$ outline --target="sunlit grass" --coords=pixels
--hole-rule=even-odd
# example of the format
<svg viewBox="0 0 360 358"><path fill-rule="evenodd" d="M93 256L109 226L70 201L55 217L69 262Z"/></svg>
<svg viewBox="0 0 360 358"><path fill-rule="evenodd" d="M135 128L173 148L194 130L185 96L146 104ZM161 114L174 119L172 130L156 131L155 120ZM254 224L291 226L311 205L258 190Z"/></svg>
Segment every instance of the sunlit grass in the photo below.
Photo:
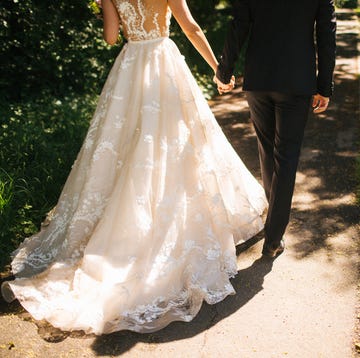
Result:
<svg viewBox="0 0 360 358"><path fill-rule="evenodd" d="M9 208L13 197L13 180L4 170L0 169L0 215L4 215L6 210Z"/></svg>
<svg viewBox="0 0 360 358"><path fill-rule="evenodd" d="M0 141L0 168L0 266L4 265L8 260L9 253L26 237L36 232L46 213L55 205L60 192L81 145L96 103L96 96L70 96L60 99L45 95L38 99L6 106L2 103L0 107L1 122Z"/></svg>

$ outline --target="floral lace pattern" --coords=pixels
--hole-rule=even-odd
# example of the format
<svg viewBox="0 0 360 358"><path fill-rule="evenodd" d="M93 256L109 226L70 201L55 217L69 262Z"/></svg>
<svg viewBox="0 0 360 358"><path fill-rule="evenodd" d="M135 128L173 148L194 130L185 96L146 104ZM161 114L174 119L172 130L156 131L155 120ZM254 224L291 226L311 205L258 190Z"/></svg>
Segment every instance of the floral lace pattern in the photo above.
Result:
<svg viewBox="0 0 360 358"><path fill-rule="evenodd" d="M166 1L132 0L116 0L115 2L121 19L126 36L130 40L135 41L155 39L161 37L169 37L169 29L171 13L169 8L166 5Z"/></svg>
<svg viewBox="0 0 360 358"><path fill-rule="evenodd" d="M155 41L128 42L117 58L105 84L85 140L64 187L56 207L50 214L39 233L25 240L14 254L12 265L16 280L2 284L2 294L8 301L16 297L36 319L45 319L55 326L65 330L82 330L99 334L125 329L141 332L155 331L175 320L190 321L198 312L204 300L214 304L234 291L228 279L237 273L234 243L248 239L257 233L263 226L260 216L266 204L263 189L248 171L223 134L178 49L170 39L161 37ZM127 5L133 2L117 0L122 11L130 11Z"/></svg>

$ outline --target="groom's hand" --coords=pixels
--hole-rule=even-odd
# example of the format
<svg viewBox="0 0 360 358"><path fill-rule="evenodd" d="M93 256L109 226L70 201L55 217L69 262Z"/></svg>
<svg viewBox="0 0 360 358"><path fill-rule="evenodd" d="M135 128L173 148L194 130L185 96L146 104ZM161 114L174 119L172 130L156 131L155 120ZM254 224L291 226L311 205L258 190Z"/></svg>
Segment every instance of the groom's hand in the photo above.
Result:
<svg viewBox="0 0 360 358"><path fill-rule="evenodd" d="M312 102L313 112L315 113L319 113L323 112L327 109L329 102L329 97L325 97L319 94L317 94L313 96L313 104Z"/></svg>
<svg viewBox="0 0 360 358"><path fill-rule="evenodd" d="M235 78L236 77L232 76L230 82L227 84L222 83L215 75L213 78L214 83L218 84L217 85L217 88L220 95L224 93L230 92L234 87L235 85Z"/></svg>

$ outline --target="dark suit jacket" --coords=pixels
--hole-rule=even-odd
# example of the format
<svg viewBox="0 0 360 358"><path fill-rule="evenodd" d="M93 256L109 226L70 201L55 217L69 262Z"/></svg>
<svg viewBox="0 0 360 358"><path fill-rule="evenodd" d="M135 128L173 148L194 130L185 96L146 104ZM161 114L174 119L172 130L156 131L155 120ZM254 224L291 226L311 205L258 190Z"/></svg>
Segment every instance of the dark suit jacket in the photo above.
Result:
<svg viewBox="0 0 360 358"><path fill-rule="evenodd" d="M229 83L232 74L241 49L249 35L249 41L245 59L244 90L253 91L274 91L295 94L311 95L317 93L326 96L332 95L333 85L332 79L335 62L335 53L336 47L335 38L336 24L334 6L334 0L236 0L233 4L234 15L228 33L217 73L217 77L224 83ZM316 31L317 48L314 42L314 27Z"/></svg>

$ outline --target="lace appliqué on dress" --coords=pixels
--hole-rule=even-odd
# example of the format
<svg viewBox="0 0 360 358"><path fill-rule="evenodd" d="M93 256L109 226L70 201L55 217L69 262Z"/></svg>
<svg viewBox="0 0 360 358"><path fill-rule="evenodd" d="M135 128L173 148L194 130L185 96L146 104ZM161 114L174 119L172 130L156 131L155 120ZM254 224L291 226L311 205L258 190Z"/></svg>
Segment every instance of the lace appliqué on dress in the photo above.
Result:
<svg viewBox="0 0 360 358"><path fill-rule="evenodd" d="M169 36L169 29L171 14L170 10L167 6L165 18L160 11L164 11L163 7L157 10L154 4L149 4L149 1L135 0L116 0L116 6L123 24L126 36L129 40L136 41L156 39L156 38Z"/></svg>
<svg viewBox="0 0 360 358"><path fill-rule="evenodd" d="M260 215L266 204L263 189L248 171L223 134L176 45L167 37L170 12L166 0L116 0L124 29L130 39L117 58L105 84L82 148L73 166L58 203L39 233L25 240L16 253L12 265L16 280L2 285L2 292L10 299L15 296L35 319L45 319L55 326L65 330L82 330L99 334L125 329L141 332L153 332L174 321L190 321L198 312L204 299L210 304L218 302L234 291L229 280L237 272L234 242L246 240L258 232L263 226Z"/></svg>

